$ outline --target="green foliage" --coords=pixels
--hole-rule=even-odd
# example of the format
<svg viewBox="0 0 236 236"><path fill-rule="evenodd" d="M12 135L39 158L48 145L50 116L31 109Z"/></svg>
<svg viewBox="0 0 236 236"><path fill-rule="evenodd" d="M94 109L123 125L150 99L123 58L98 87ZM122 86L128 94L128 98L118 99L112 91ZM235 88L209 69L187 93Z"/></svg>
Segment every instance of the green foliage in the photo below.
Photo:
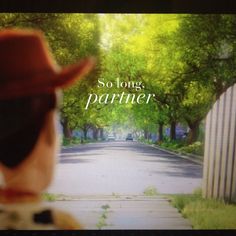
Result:
<svg viewBox="0 0 236 236"><path fill-rule="evenodd" d="M63 140L62 145L64 146L77 145L82 143L81 138L73 137L74 138L69 138L63 137Z"/></svg>
<svg viewBox="0 0 236 236"><path fill-rule="evenodd" d="M101 229L109 224L106 223L106 218L107 218L106 214L103 213L99 218L99 220L97 224L96 223L96 227L99 229Z"/></svg>
<svg viewBox="0 0 236 236"><path fill-rule="evenodd" d="M106 205L102 205L101 208L104 210L106 210L110 208L110 207L107 203Z"/></svg>
<svg viewBox="0 0 236 236"><path fill-rule="evenodd" d="M171 204L175 207L181 212L182 212L186 205L187 205L192 202L197 201L200 199L201 199L201 190L197 190L196 192L195 190L193 194L182 194L172 195L170 196L171 202Z"/></svg>
<svg viewBox="0 0 236 236"><path fill-rule="evenodd" d="M170 140L169 138L165 138L165 141L159 144L162 147L174 150L179 150L177 149L184 147L182 146L186 145L185 141L177 140Z"/></svg>
<svg viewBox="0 0 236 236"><path fill-rule="evenodd" d="M109 225L107 224L106 219L108 218L107 213L108 215L108 210L110 207L107 203L106 205L102 205L101 207L103 210L103 211L100 217L99 216L98 224L97 222L96 226L98 229L102 229L104 227Z"/></svg>
<svg viewBox="0 0 236 236"><path fill-rule="evenodd" d="M166 139L165 141L158 144L160 147L167 148L167 149L175 151L179 153L188 154L193 154L201 156L205 155L204 154L204 145L203 143L199 141L195 142L194 143L189 145L183 140L174 140Z"/></svg>
<svg viewBox="0 0 236 236"><path fill-rule="evenodd" d="M138 141L145 144L153 144L153 141L149 139L145 139L142 135L142 137L138 138Z"/></svg>
<svg viewBox="0 0 236 236"><path fill-rule="evenodd" d="M87 138L86 140L82 138L75 137L69 138L63 137L62 143L62 147L63 145L64 147L77 145L96 142L98 141L90 138Z"/></svg>
<svg viewBox="0 0 236 236"><path fill-rule="evenodd" d="M131 15L111 15L103 16L102 20L102 24L106 31L103 43L104 49L104 77L110 80L118 77L128 80L132 79L141 80L145 85L145 90L156 95L155 99L147 106L134 105L129 108L131 118L136 128L152 132L157 128L156 125L160 123L168 124L173 121L185 122L189 125L190 131L189 143L196 141L200 122L206 115L219 93L219 89L216 90L215 80L225 86L230 86L224 82L228 80L232 69L227 61L222 60L218 57L222 52L222 41L226 41L221 34L224 29L226 22L225 16L213 15L160 15L140 15L132 17ZM219 58L221 63L215 62L216 67L212 67L212 60L215 56L217 62ZM220 71L214 68L222 68L227 73L222 77ZM229 17L226 21L231 24L235 21ZM194 40L191 39L194 34ZM126 43L123 44L124 39ZM233 83L232 79L229 80Z"/></svg>
<svg viewBox="0 0 236 236"><path fill-rule="evenodd" d="M116 198L119 198L120 196L118 193L112 192L112 196Z"/></svg>
<svg viewBox="0 0 236 236"><path fill-rule="evenodd" d="M201 191L197 190L194 194L188 195L171 195L170 197L172 205L178 209L182 214L186 218L190 220L192 225L194 229L236 229L236 205L232 204L226 204L222 201L211 199L203 199L201 195Z"/></svg>
<svg viewBox="0 0 236 236"><path fill-rule="evenodd" d="M193 191L193 195L198 196L202 196L202 189L203 188L199 187L197 188Z"/></svg>
<svg viewBox="0 0 236 236"><path fill-rule="evenodd" d="M25 28L34 28L42 30L45 34L53 53L59 65L64 66L75 63L82 58L94 55L97 59L97 66L87 77L76 83L74 87L64 91L64 97L61 109L61 120L65 137L70 138L70 131L74 129L82 129L86 140L86 134L89 129L96 129L116 125L121 125L137 132L155 133L159 125L168 125L174 122L187 124L190 130L187 142L194 145L183 149L197 154L202 153L201 145L194 144L199 139L199 126L213 104L225 90L236 82L235 75L236 53L236 36L235 29L236 15L210 14L150 14L91 14L25 13L0 13L0 28L12 27ZM121 93L122 91L137 94L141 92L145 94L156 94L149 104L109 104L105 105L96 103L88 109L84 110L89 93L95 93L99 95L106 93ZM113 82L119 77L123 81L138 81L144 83L144 88L140 91L126 88L122 89L112 88L98 88L97 81L100 77L107 81ZM64 140L65 145L72 141ZM201 142L203 139L203 132L201 132ZM181 148L173 144L174 148Z"/></svg>
<svg viewBox="0 0 236 236"><path fill-rule="evenodd" d="M71 143L71 139L69 139L65 137L63 137L62 144L64 146L69 146Z"/></svg>
<svg viewBox="0 0 236 236"><path fill-rule="evenodd" d="M56 201L57 199L57 195L49 193L43 193L42 196L43 200L46 201L53 202L51 201Z"/></svg>
<svg viewBox="0 0 236 236"><path fill-rule="evenodd" d="M0 13L0 28L10 27L25 28L33 28L43 31L48 41L57 62L62 66L64 66L75 63L82 58L92 56L97 57L98 61L100 52L99 45L100 36L99 27L98 15L94 14L62 14L30 13ZM94 110L86 113L84 110L86 97L88 93L95 85L99 72L99 61L97 66L91 74L87 78L77 82L75 86L64 92L63 105L62 103L61 113L62 123L65 129L83 128L89 124L94 123L96 124L96 118L93 114L95 113Z"/></svg>
<svg viewBox="0 0 236 236"><path fill-rule="evenodd" d="M157 191L156 187L152 186L150 186L146 188L145 189L143 193L145 196L157 196L158 195L158 191Z"/></svg>
<svg viewBox="0 0 236 236"><path fill-rule="evenodd" d="M203 143L198 141L199 142L194 142L194 143L187 146L182 147L177 150L184 153L190 153L202 156L204 155L204 145Z"/></svg>

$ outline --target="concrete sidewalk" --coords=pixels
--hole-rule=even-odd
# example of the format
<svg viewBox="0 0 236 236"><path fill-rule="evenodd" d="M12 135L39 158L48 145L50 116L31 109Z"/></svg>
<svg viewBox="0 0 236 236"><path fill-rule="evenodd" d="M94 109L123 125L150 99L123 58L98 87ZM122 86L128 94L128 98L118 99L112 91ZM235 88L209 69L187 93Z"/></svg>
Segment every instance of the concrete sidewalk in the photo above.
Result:
<svg viewBox="0 0 236 236"><path fill-rule="evenodd" d="M191 229L190 222L183 218L177 210L171 206L168 200L161 196L149 197L140 195L120 196L104 196L90 196L76 197L69 200L50 202L45 203L48 205L69 212L75 216L84 227L84 229Z"/></svg>

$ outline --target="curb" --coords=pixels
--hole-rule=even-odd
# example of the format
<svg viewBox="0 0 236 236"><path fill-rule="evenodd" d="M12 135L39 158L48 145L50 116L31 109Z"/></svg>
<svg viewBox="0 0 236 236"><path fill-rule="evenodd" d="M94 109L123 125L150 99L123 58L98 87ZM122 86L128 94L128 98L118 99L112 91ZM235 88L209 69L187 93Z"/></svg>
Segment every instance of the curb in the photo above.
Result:
<svg viewBox="0 0 236 236"><path fill-rule="evenodd" d="M168 153L179 157L193 162L200 165L203 165L203 160L200 160L199 156L198 158L197 156L195 157L199 159L198 160L194 158L191 156L189 156L177 153L176 152L165 149L153 144L152 145L150 144L141 143L143 144L154 148Z"/></svg>
<svg viewBox="0 0 236 236"><path fill-rule="evenodd" d="M75 147L79 145L78 143L78 145L70 146L62 146L61 149L62 150L70 149Z"/></svg>
<svg viewBox="0 0 236 236"><path fill-rule="evenodd" d="M65 146L61 145L61 150L64 149L69 149L79 146L85 145L89 145L102 142L103 141L98 141L96 142L91 142L83 143L73 144L70 146Z"/></svg>
<svg viewBox="0 0 236 236"><path fill-rule="evenodd" d="M79 146L83 145L87 145L94 144L92 142L90 143L76 144L75 144L71 146L61 146L61 150L64 149L62 150L66 149L64 150L69 149ZM94 143L95 143L95 142L94 141Z"/></svg>

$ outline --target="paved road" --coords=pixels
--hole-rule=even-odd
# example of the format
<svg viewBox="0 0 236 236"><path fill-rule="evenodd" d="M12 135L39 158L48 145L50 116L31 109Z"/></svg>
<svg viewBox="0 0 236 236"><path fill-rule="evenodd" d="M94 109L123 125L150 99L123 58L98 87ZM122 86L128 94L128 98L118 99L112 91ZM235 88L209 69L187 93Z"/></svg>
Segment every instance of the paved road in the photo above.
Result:
<svg viewBox="0 0 236 236"><path fill-rule="evenodd" d="M47 192L58 193L62 193L68 195L130 195L134 194L139 195L148 187L155 187L159 193L163 194L168 193L190 193L196 188L201 186L202 174L202 166L192 162L154 148L134 142L104 142L102 143L88 144L62 150L61 154L59 155L57 167L54 180Z"/></svg>

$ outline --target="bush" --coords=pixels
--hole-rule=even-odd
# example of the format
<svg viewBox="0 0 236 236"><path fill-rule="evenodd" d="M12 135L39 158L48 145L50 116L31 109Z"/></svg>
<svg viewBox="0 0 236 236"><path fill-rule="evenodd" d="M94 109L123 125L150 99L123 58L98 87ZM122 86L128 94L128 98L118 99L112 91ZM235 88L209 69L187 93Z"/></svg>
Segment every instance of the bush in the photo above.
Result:
<svg viewBox="0 0 236 236"><path fill-rule="evenodd" d="M63 137L62 141L62 145L65 146L67 146L71 144L71 140L67 138Z"/></svg>
<svg viewBox="0 0 236 236"><path fill-rule="evenodd" d="M146 188L145 189L143 193L145 196L157 196L158 195L158 191L157 191L156 187L152 186L150 186Z"/></svg>
<svg viewBox="0 0 236 236"><path fill-rule="evenodd" d="M180 153L186 153L193 154L201 156L205 155L204 154L204 145L202 142L198 141L192 144L188 145L186 144L186 140L170 140L170 138L165 136L163 141L161 142L159 141L155 143L161 147L174 151L176 151ZM139 141L147 144L151 144L154 143L150 140L146 140L142 137L143 138L139 138Z"/></svg>
<svg viewBox="0 0 236 236"><path fill-rule="evenodd" d="M69 139L70 138L67 138L63 137L62 141L62 145L65 146L75 145L78 144L76 145L80 144L84 144L93 142L97 142L98 141L93 139L87 138L86 140L82 138L82 139L79 137L73 137Z"/></svg>
<svg viewBox="0 0 236 236"><path fill-rule="evenodd" d="M204 153L204 147L203 143L198 141L199 142L196 142L190 145L182 147L178 150L181 152L192 153L192 154L201 155L201 157Z"/></svg>
<svg viewBox="0 0 236 236"><path fill-rule="evenodd" d="M149 140L144 138L145 137L142 137L138 139L138 141L146 144L153 144L154 143L150 138Z"/></svg>
<svg viewBox="0 0 236 236"><path fill-rule="evenodd" d="M181 140L172 140L166 139L166 141L162 142L160 145L160 146L175 150L177 150L185 145L185 142Z"/></svg>
<svg viewBox="0 0 236 236"><path fill-rule="evenodd" d="M81 139L77 137L67 138L63 137L62 144L63 146L67 146L75 144L80 144L81 143Z"/></svg>
<svg viewBox="0 0 236 236"><path fill-rule="evenodd" d="M49 202L53 201L56 201L57 199L57 195L49 193L43 193L42 196L43 200L46 201L51 201Z"/></svg>
<svg viewBox="0 0 236 236"><path fill-rule="evenodd" d="M81 138L75 137L74 136L71 140L71 144L80 144L81 142Z"/></svg>

